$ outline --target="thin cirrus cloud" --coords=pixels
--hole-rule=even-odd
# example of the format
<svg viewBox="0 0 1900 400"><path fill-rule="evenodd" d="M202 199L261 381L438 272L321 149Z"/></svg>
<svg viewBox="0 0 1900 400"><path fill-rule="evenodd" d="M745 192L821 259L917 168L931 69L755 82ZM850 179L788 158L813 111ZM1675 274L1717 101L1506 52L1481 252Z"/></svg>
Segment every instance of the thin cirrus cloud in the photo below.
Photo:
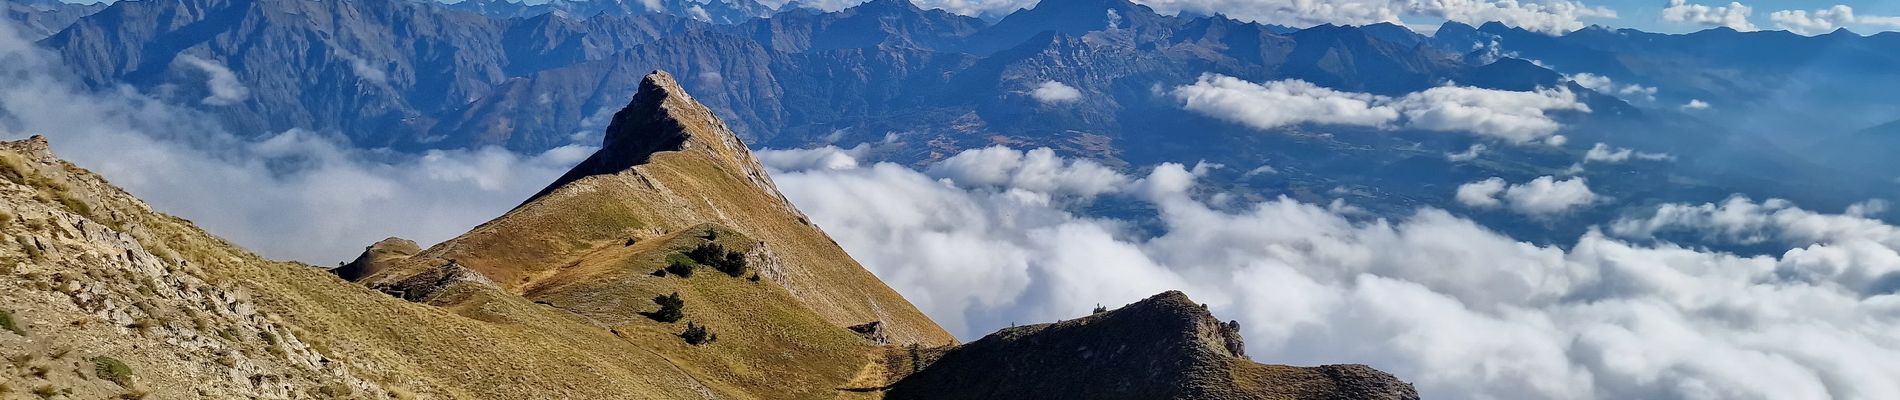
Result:
<svg viewBox="0 0 1900 400"><path fill-rule="evenodd" d="M1592 230L1561 246L1523 242L1442 210L1424 207L1398 220L1357 216L1349 206L1312 204L1283 198L1220 206L1196 198L1195 181L1210 168L1162 163L1144 175L1119 177L1122 189L1094 195L1123 197L1157 209L1154 232L1134 230L1135 222L1083 215L1056 198L1079 196L1101 186L1006 177L1096 176L1093 165L994 146L964 152L921 171L896 164L853 161L850 168L784 169L801 165L769 165L787 196L859 260L959 336L969 340L1015 323L1073 318L1100 304L1114 307L1169 288L1184 290L1223 317L1241 321L1251 356L1262 361L1297 364L1366 363L1414 382L1426 398L1559 399L1636 398L1893 398L1900 395L1900 363L1900 296L1892 294L1900 269L1900 230L1865 216L1882 208L1865 204L1840 215L1808 211L1783 201L1661 206L1655 215L1608 222L1609 233ZM1780 256L1743 256L1669 244L1650 235L1671 230L1774 239ZM1568 180L1541 177L1547 184L1499 184L1490 196L1499 204L1560 204ZM979 160L1020 160L995 166Z"/></svg>
<svg viewBox="0 0 1900 400"><path fill-rule="evenodd" d="M1520 92L1456 86L1441 86L1397 97L1333 90L1299 80L1283 80L1257 83L1218 74L1205 74L1192 84L1175 87L1169 93L1189 111L1263 130L1303 124L1340 125L1382 128L1404 128L1464 133L1521 144L1536 142L1559 143L1555 134L1563 126L1550 115L1557 111L1590 112L1589 107L1579 101L1575 93L1563 87Z"/></svg>
<svg viewBox="0 0 1900 400"><path fill-rule="evenodd" d="M20 38L8 25L0 24L0 75L0 125L0 136L14 140L32 134L47 135L56 154L102 175L161 210L187 218L211 231L267 256L324 265L353 258L365 245L392 235L430 243L449 238L502 213L594 151L592 146L568 145L526 157L499 148L430 151L420 155L357 149L334 137L293 130L248 139L231 134L201 113L129 90L94 92L76 86L56 56ZM203 101L209 104L236 104L245 100L242 83L219 63L186 55L179 61L208 73L211 96Z"/></svg>

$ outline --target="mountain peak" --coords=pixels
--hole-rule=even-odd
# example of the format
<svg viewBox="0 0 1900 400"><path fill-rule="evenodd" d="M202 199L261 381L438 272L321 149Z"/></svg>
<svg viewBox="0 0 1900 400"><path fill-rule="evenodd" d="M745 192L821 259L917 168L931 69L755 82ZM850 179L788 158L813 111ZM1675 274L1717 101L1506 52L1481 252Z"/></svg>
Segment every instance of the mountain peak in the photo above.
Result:
<svg viewBox="0 0 1900 400"><path fill-rule="evenodd" d="M615 114L605 133L601 149L530 199L539 198L571 182L593 175L613 174L647 163L656 153L681 151L696 147L704 148L717 158L748 171L760 169L750 156L741 140L705 106L692 98L669 72L657 70L645 75L630 103Z"/></svg>

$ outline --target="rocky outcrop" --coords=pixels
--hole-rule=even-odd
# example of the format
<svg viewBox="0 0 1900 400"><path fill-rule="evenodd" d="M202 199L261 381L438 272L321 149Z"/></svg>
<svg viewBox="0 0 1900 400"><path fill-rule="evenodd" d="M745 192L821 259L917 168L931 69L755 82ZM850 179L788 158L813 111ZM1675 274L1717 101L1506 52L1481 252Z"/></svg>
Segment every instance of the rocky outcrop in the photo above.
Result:
<svg viewBox="0 0 1900 400"><path fill-rule="evenodd" d="M1010 328L950 350L929 366L897 382L889 391L889 399L1253 399L1260 398L1402 400L1417 399L1416 391L1407 383L1365 366L1349 365L1302 368L1257 364L1243 357L1236 323L1220 321L1181 292L1170 291L1113 311L1061 322Z"/></svg>
<svg viewBox="0 0 1900 400"><path fill-rule="evenodd" d="M390 268L395 261L409 258L419 253L422 249L415 242L405 239L390 237L367 247L359 257L331 271L346 280L357 280L383 270Z"/></svg>
<svg viewBox="0 0 1900 400"><path fill-rule="evenodd" d="M649 162L654 153L679 151L691 146L704 146L716 160L749 178L760 189L777 193L766 180L763 169L751 155L745 144L708 109L692 98L668 72L654 71L642 79L638 90L629 104L616 113L605 132L602 148L531 198L530 202L560 187L589 176L615 174Z"/></svg>

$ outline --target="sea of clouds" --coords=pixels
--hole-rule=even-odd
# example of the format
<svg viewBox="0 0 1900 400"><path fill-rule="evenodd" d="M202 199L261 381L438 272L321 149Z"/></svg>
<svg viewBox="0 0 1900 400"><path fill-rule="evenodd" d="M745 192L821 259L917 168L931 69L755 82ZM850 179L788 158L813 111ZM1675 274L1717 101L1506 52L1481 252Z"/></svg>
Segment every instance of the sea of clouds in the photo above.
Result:
<svg viewBox="0 0 1900 400"><path fill-rule="evenodd" d="M1875 201L1836 215L1805 210L1785 201L1737 197L1708 204L1669 204L1643 216L1615 220L1561 245L1536 245L1506 236L1450 211L1425 207L1397 220L1368 217L1345 203L1312 204L1283 198L1253 204L1217 206L1194 186L1210 165L1161 164L1140 176L1123 175L1090 161L1065 159L1044 148L1026 151L999 147L970 150L920 170L894 164L862 162L863 147L765 151L781 189L860 261L955 333L968 340L1009 325L1080 317L1098 304L1115 307L1166 290L1183 290L1224 318L1241 320L1250 356L1263 362L1301 364L1366 363L1414 382L1427 398L1538 399L1877 399L1900 395L1900 229L1868 217L1884 208ZM1132 199L1159 210L1160 233L1140 234L1129 221L1093 217L1073 211L1104 195ZM1784 245L1782 254L1747 257L1655 240L1667 232L1700 232L1707 241ZM1516 192L1571 184L1542 177L1539 182L1498 186L1495 201L1534 208L1550 200Z"/></svg>
<svg viewBox="0 0 1900 400"><path fill-rule="evenodd" d="M0 136L13 140L40 133L48 137L56 154L100 174L163 211L189 218L206 229L268 256L324 264L348 260L379 237L398 236L429 243L448 239L508 210L593 152L593 147L577 145L557 148L538 155L520 155L499 148L431 151L418 155L355 148L335 136L296 130L273 133L254 140L225 131L208 115L126 87L101 93L82 89L54 55L22 39L6 22L0 20ZM246 100L248 91L220 62L186 54L177 60L205 72L210 97L189 100L212 108Z"/></svg>

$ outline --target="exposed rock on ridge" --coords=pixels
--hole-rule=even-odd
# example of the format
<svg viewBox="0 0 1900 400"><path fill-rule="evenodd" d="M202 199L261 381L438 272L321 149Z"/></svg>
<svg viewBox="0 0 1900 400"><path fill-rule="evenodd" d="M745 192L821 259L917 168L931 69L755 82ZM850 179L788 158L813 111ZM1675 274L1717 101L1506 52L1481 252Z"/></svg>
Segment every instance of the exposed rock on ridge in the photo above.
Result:
<svg viewBox="0 0 1900 400"><path fill-rule="evenodd" d="M704 146L714 157L741 172L762 190L777 194L776 190L765 177L762 166L751 156L744 143L707 108L692 98L668 72L654 71L642 79L638 91L628 105L616 113L604 136L602 148L531 198L530 202L556 189L588 176L614 174L648 162L655 153L685 150L690 147Z"/></svg>

